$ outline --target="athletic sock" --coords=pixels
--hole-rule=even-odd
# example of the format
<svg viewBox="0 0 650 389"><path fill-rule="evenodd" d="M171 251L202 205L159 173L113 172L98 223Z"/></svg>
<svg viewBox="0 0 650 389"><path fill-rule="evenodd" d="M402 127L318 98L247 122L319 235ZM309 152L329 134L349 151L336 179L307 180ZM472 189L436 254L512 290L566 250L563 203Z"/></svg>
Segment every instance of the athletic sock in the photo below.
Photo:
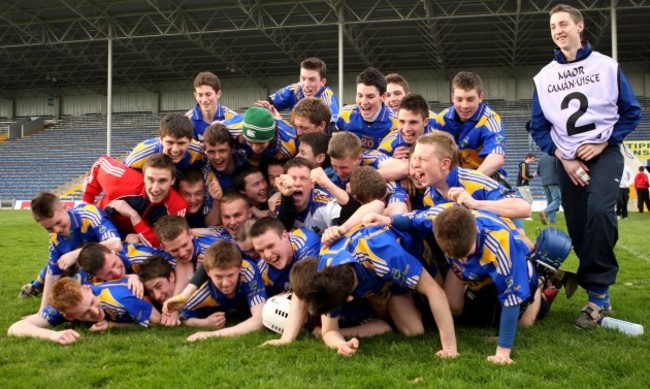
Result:
<svg viewBox="0 0 650 389"><path fill-rule="evenodd" d="M588 301L598 306L601 310L605 308L610 308L609 294L609 290L608 286L593 285L589 285L587 289L588 297Z"/></svg>

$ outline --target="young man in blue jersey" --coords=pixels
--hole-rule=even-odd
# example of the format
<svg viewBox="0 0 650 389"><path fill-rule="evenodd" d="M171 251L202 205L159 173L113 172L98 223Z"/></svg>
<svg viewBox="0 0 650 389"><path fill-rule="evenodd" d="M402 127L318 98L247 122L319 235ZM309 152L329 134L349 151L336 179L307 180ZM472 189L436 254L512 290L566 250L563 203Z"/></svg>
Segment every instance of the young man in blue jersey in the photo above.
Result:
<svg viewBox="0 0 650 389"><path fill-rule="evenodd" d="M246 196L251 204L254 216L259 217L269 216L268 202L269 196L269 184L260 167L252 165L247 165L239 168L233 179L233 183L234 189Z"/></svg>
<svg viewBox="0 0 650 389"><path fill-rule="evenodd" d="M206 250L203 264L208 275L209 279L197 292L187 299L183 314L189 318L193 312L209 306L212 312L220 310L228 313L234 310L245 310L245 306L250 313L250 317L234 326L208 332L198 332L188 337L187 341L192 342L213 337L228 337L239 336L262 329L262 309L267 298L267 294L258 269L252 262L243 259L239 250L234 243L221 241L212 245Z"/></svg>
<svg viewBox="0 0 650 389"><path fill-rule="evenodd" d="M390 132L382 141L378 150L396 159L409 159L412 147L420 136L431 131L428 125L429 120L428 113L428 105L426 101L421 95L409 94L401 100L397 109L398 128Z"/></svg>
<svg viewBox="0 0 650 389"><path fill-rule="evenodd" d="M619 181L623 171L624 160L619 148L625 136L635 129L641 118L641 109L633 91L618 63L612 59L593 50L591 44L581 40L585 25L581 12L572 6L558 4L550 11L550 32L556 47L554 60L534 77L535 88L531 102L532 112L530 134L543 151L556 156L562 167L558 172L567 227L580 263L578 270L578 284L587 290L588 300L574 323L580 329L590 329L597 326L602 315L612 308L608 289L616 280L618 265L614 249L618 236L615 208Z"/></svg>
<svg viewBox="0 0 650 389"><path fill-rule="evenodd" d="M47 269L43 282L43 294L40 307L42 310L49 302L49 295L54 284L60 279L64 269L68 269L72 264L76 263L82 245L87 242L99 242L109 248L118 251L122 250L122 244L118 230L102 210L91 204L80 205L74 208L66 210L60 200L56 195L46 192L41 192L34 197L31 202L32 215L37 222L50 233L50 245Z"/></svg>
<svg viewBox="0 0 650 389"><path fill-rule="evenodd" d="M500 116L483 102L483 88L482 81L479 75L473 72L461 71L454 78L452 82L452 98L453 106L441 112L431 124L434 129L450 133L454 138L460 151L460 167L475 169L488 176L498 173L505 177L505 172L502 168L505 161L505 133Z"/></svg>
<svg viewBox="0 0 650 389"><path fill-rule="evenodd" d="M326 85L327 81L326 76L327 70L326 65L321 59L311 57L306 59L301 62L300 67L299 82L285 87L272 94L266 101L256 102L264 107L265 103L269 103L275 107L279 112L287 109L291 110L300 102L306 98L316 98L322 100L329 109L331 113L331 120L336 123L339 113L339 104L337 99L332 90Z"/></svg>
<svg viewBox="0 0 650 389"><path fill-rule="evenodd" d="M206 164L206 159L200 144L196 141L192 139L192 125L190 121L186 116L176 113L169 113L161 121L158 133L159 137L146 140L138 144L124 160L124 164L129 167L142 171L146 160L153 155L162 154L169 156L176 166L179 176L184 171L188 169L200 169Z"/></svg>
<svg viewBox="0 0 650 389"><path fill-rule="evenodd" d="M299 138L306 134L315 132L328 133L330 132L330 125L332 121L332 115L330 109L322 100L315 98L306 98L302 100L293 108L291 117L292 125L296 131Z"/></svg>
<svg viewBox="0 0 650 389"><path fill-rule="evenodd" d="M357 86L356 99L356 105L343 107L337 122L338 130L352 133L359 137L364 151L376 150L384 137L392 130L397 128L397 120L393 111L384 104L383 99L386 92L386 80L381 72L374 68L368 68L357 76L356 81Z"/></svg>
<svg viewBox="0 0 650 389"><path fill-rule="evenodd" d="M219 100L222 96L221 84L219 79L214 73L207 72L200 72L195 78L193 83L194 89L193 94L197 102L196 106L185 114L190 120L193 127L193 139L202 144L204 139L204 133L207 127L217 121L223 121L238 116L236 112L220 104Z"/></svg>
<svg viewBox="0 0 650 389"><path fill-rule="evenodd" d="M204 180L207 191L206 202L205 208L207 212L205 220L207 225L219 225L221 222L219 203L225 191L230 190L233 186L233 177L237 168L247 165L249 163L241 156L234 153L235 147L235 138L231 135L226 126L220 123L217 123L210 126L205 130L203 146L208 162L203 169Z"/></svg>
<svg viewBox="0 0 650 389"><path fill-rule="evenodd" d="M134 296L127 286L125 279L118 281L92 285L81 285L76 281L70 278L62 278L53 286L49 305L36 314L28 316L9 327L7 336L31 337L49 340L62 345L70 344L81 338L81 334L73 329L69 329L58 331L50 329L69 321L77 321L90 324L89 331L96 332L103 332L114 327L125 327L137 324L146 327L160 322L160 314L150 303Z"/></svg>
<svg viewBox="0 0 650 389"><path fill-rule="evenodd" d="M210 207L206 206L206 187L204 181L204 177L202 172L196 169L192 169L185 172L177 181L177 193L187 202L187 213L185 217L192 228L203 228L207 226L206 223L209 218Z"/></svg>
<svg viewBox="0 0 650 389"><path fill-rule="evenodd" d="M231 132L241 130L236 143L235 152L252 164L258 166L267 160L288 160L297 154L298 146L298 137L295 129L285 122L279 117L275 117L269 109L257 106L248 108L244 114L236 120L227 120L223 123Z"/></svg>

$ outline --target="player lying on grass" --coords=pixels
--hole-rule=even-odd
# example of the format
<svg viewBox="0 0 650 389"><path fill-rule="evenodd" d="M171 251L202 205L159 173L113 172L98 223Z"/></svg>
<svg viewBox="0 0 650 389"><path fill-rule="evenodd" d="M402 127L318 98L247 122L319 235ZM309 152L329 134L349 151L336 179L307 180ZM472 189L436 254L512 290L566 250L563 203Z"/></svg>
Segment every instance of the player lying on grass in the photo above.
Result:
<svg viewBox="0 0 650 389"><path fill-rule="evenodd" d="M51 304L36 314L28 316L12 325L8 330L8 336L31 337L45 339L65 345L72 343L81 338L80 333L72 329L58 330L50 329L66 322L80 322L90 324L89 330L95 332L102 332L114 327L127 327L136 324L146 327L160 322L160 313L148 302L134 296L127 286L126 279L93 285L81 285L76 281L67 277L59 280L53 287L50 300Z"/></svg>
<svg viewBox="0 0 650 389"><path fill-rule="evenodd" d="M262 329L262 308L267 298L267 294L258 270L254 263L243 259L238 247L234 243L220 241L209 247L205 252L203 264L209 278L199 289L186 300L183 294L174 297L166 301L163 310L166 315L183 307L181 316L189 318L198 316L204 318L218 311L225 312L241 311L246 308L250 311L250 317L243 321L233 326L209 332L197 332L186 339L191 342L212 337L231 336L239 336Z"/></svg>

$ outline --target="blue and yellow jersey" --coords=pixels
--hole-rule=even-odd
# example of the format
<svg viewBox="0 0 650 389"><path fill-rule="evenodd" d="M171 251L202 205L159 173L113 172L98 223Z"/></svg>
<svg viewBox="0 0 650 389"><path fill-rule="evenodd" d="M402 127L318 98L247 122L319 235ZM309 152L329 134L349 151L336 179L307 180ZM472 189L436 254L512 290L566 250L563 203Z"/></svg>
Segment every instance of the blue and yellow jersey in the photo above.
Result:
<svg viewBox="0 0 650 389"><path fill-rule="evenodd" d="M282 120L276 120L276 136L269 143L268 147L260 154L254 153L243 136L238 137L235 147L235 153L246 159L250 163L257 166L263 161L268 161L273 160L282 161L290 159L297 155L299 140L295 129ZM238 128L240 132L243 125L243 121L236 123L227 121L223 123L230 128Z"/></svg>
<svg viewBox="0 0 650 389"><path fill-rule="evenodd" d="M280 270L270 265L265 260L259 260L257 263L262 280L267 289L268 295L272 296L282 292L290 290L289 275L294 264L308 257L313 256L318 256L321 244L319 236L307 228L300 228L292 230L289 234L289 239L293 253L293 257L290 262L284 269Z"/></svg>
<svg viewBox="0 0 650 389"><path fill-rule="evenodd" d="M367 227L358 226L328 247L322 247L320 254L319 270L329 267L347 264L351 264L359 283L352 293L355 298L362 298L372 294L380 293L384 289L386 284L390 284L391 289L396 290L416 289L423 268L422 263L402 247L402 238L407 236L391 228L379 226Z"/></svg>
<svg viewBox="0 0 650 389"><path fill-rule="evenodd" d="M98 297L101 305L106 315L106 320L115 322L126 323L134 322L148 328L148 326L153 307L148 301L135 297L127 285L127 279L123 278L122 280L118 281L105 282L100 284L96 284L91 286L93 294Z"/></svg>
<svg viewBox="0 0 650 389"><path fill-rule="evenodd" d="M383 138L387 136L390 131L397 129L397 119L394 112L384 104L382 102L382 107L375 121L371 123L364 121L357 105L346 106L341 111L337 124L339 130L353 133L358 136L362 144L363 150L368 151L377 149L382 141Z"/></svg>
<svg viewBox="0 0 650 389"><path fill-rule="evenodd" d="M55 327L64 323L68 321L61 312L57 310L50 305L48 305L37 313L38 315L46 320L49 326Z"/></svg>
<svg viewBox="0 0 650 389"><path fill-rule="evenodd" d="M406 203L408 198L408 193L401 184L397 181L387 181L387 191L386 202L390 204L395 202Z"/></svg>
<svg viewBox="0 0 650 389"><path fill-rule="evenodd" d="M259 271L256 265L250 261L244 259L242 265L239 277L239 281L235 296L231 298L227 296L222 292L209 280L202 285L188 300L181 312L180 316L182 320L195 317L200 318L204 318L217 311L229 311L240 308L247 303L249 308L265 303L267 299L267 293L264 284L261 279Z"/></svg>
<svg viewBox="0 0 650 389"><path fill-rule="evenodd" d="M292 110L298 102L305 98L304 93L298 82L287 86L277 91L269 97L269 99L278 111L288 110ZM323 86L314 96L314 98L320 98L330 109L332 117L332 122L336 123L339 116L339 104L335 94L328 86Z"/></svg>
<svg viewBox="0 0 650 389"><path fill-rule="evenodd" d="M451 269L470 289L477 290L490 283L494 283L501 304L506 307L518 305L529 299L537 286L537 276L534 266L530 266L526 258L529 253L527 246L521 241L519 234L496 215L486 212L474 212L475 218L478 228L475 252L464 262L454 258L447 258Z"/></svg>
<svg viewBox="0 0 650 389"><path fill-rule="evenodd" d="M101 209L91 204L83 204L67 210L71 223L70 230L70 234L66 236L54 233L50 233L49 238L49 248L48 273L59 276L62 272L57 263L61 256L76 249L81 247L84 243L95 242L100 242L108 239L115 238L120 239L120 234L115 226Z"/></svg>
<svg viewBox="0 0 650 389"><path fill-rule="evenodd" d="M128 274L137 273L143 261L154 255L160 256L169 262L173 266L175 266L175 261L172 256L163 250L140 244L130 243L132 244L124 244L122 251L117 254L122 259Z"/></svg>
<svg viewBox="0 0 650 389"><path fill-rule="evenodd" d="M230 189L234 186L233 181L233 176L225 172L221 172L214 168L210 162L207 162L202 171L206 189L205 188L206 195L204 209L204 214L208 213L212 207L214 200L210 195L208 189L207 189L210 182L214 180L218 180L219 184L224 192ZM242 156L234 153L233 157L233 161L236 169L248 164L248 161Z"/></svg>
<svg viewBox="0 0 650 389"><path fill-rule="evenodd" d="M202 115L198 102L194 107L185 114L190 120L194 129L192 138L201 143L203 142L203 135L205 131L213 121L223 121L240 115L233 110L220 104L218 104L217 110L211 122L209 123L205 121Z"/></svg>
<svg viewBox="0 0 650 389"><path fill-rule="evenodd" d="M163 146L161 138L152 138L139 143L124 160L124 164L130 167L141 171L144 166L146 159L154 155L163 153ZM201 169L205 164L207 160L199 143L195 140L191 140L189 149L186 152L182 160L175 164L177 169L182 172L191 169Z"/></svg>
<svg viewBox="0 0 650 389"><path fill-rule="evenodd" d="M450 171L446 181L450 188L457 187L464 188L475 200L497 200L505 198L522 198L518 190L506 188L505 186L475 170L460 168L455 168ZM434 187L428 187L425 192L424 205L429 207L448 202Z"/></svg>
<svg viewBox="0 0 650 389"><path fill-rule="evenodd" d="M505 131L502 125L500 116L482 102L474 116L465 122L462 122L456 119L456 113L453 106L441 112L433 123L433 128L451 134L456 141L460 152L460 166L466 168L475 169L479 167L488 154L496 154L505 155ZM505 175L505 170L499 168L499 172Z"/></svg>

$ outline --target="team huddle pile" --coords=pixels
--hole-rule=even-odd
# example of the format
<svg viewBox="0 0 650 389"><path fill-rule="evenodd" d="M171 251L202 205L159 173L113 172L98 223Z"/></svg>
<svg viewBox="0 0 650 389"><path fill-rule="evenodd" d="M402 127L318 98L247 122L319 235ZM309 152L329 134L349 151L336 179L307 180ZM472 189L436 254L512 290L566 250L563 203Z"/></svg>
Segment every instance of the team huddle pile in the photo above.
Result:
<svg viewBox="0 0 650 389"><path fill-rule="evenodd" d="M569 236L553 228L545 229L534 244L526 237L521 219L531 217L531 205L508 183L503 169L506 153L504 132L499 115L483 103L482 81L476 73L461 71L452 81L452 106L438 114L430 112L425 98L409 92L408 82L396 73L385 77L373 67L358 74L356 105L342 107L327 84L325 63L313 57L301 62L299 82L285 87L240 115L217 103L222 93L219 80L213 73L201 72L193 82L197 106L185 114L168 114L160 124L159 137L138 144L123 163L108 156L99 157L84 180L83 204L68 210L52 193L38 193L30 205L35 220L50 233L50 259L39 276L21 291L22 296L42 295L40 311L11 325L8 335L38 337L69 345L82 335L72 329L52 330L68 320L87 324L90 331L105 331L116 326L148 325L210 327L189 337L188 341L245 334L267 326L283 334L268 345L290 344L305 326L341 355L350 356L359 348L358 337L379 335L394 329L409 337L425 333L421 310L430 311L440 334L439 358L458 357L453 320L499 326L497 349L487 360L500 364L509 363L517 326L530 326L547 313L561 286L575 281L587 291L588 301L574 323L582 329L595 327L603 314L612 313L608 287L615 282L618 267L613 249L617 238L615 207L623 161L618 145L640 120L640 107L618 64L580 40L584 24L579 10L561 4L551 11L551 35L557 46L555 59L536 76L530 132L541 150L556 157ZM577 276L557 270L572 247L581 261ZM284 121L278 111L291 109L291 122ZM278 316L263 307L272 305L284 314Z"/></svg>

